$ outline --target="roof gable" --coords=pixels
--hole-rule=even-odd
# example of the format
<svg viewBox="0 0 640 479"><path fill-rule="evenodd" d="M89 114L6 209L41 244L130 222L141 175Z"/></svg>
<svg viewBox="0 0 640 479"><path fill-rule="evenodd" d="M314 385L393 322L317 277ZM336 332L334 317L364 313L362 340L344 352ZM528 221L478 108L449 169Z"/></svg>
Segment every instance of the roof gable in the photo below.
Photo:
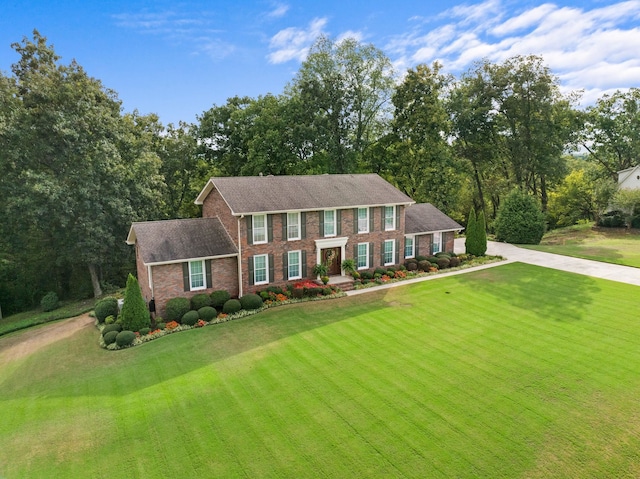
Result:
<svg viewBox="0 0 640 479"><path fill-rule="evenodd" d="M194 259L233 255L239 252L218 218L196 218L162 221L140 222L132 224L127 240L129 244L137 243L142 261L146 264L168 263Z"/></svg>
<svg viewBox="0 0 640 479"><path fill-rule="evenodd" d="M462 230L463 227L434 206L428 203L410 205L406 210L405 215L405 234L416 234L443 231L453 231Z"/></svg>
<svg viewBox="0 0 640 479"><path fill-rule="evenodd" d="M196 200L196 204L202 204L207 196L215 187L235 215L270 212L300 211L309 211L325 209L346 208L400 204L408 205L414 203L412 199L376 174L346 174L342 175L273 176L229 177L212 177Z"/></svg>

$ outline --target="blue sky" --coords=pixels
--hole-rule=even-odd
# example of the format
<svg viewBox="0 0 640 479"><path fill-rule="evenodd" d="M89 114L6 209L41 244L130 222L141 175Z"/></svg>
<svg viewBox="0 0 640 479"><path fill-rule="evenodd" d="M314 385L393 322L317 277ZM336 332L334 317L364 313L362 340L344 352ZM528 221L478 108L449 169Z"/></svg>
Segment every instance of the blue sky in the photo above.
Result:
<svg viewBox="0 0 640 479"><path fill-rule="evenodd" d="M259 1L225 0L207 1L127 0L100 1L0 0L0 69L7 74L18 57L9 45L31 35L34 27L46 36L66 64L75 58L90 74L118 93L125 111L137 109L142 113L158 113L163 123L195 122L197 115L235 95L259 96L269 93L279 94L294 76L315 38L322 33L336 39L350 36L380 48L391 59L399 75L416 64L440 61L448 72L459 74L484 57L496 63L517 54L539 54L558 77L565 92L583 90L582 103L587 106L604 93L640 86L640 0L620 1L605 0L556 2L496 0L463 2L421 1Z"/></svg>

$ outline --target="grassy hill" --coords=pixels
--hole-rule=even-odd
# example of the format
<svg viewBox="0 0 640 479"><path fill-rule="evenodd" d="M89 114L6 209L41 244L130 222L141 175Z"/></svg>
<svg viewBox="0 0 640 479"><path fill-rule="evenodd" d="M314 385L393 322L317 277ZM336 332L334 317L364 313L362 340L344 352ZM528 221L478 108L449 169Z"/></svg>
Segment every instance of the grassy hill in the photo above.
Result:
<svg viewBox="0 0 640 479"><path fill-rule="evenodd" d="M637 405L640 392L640 330L637 323L637 287L515 263L457 276L336 300L275 308L245 319L172 335L132 349L110 353L97 347L97 331L90 327L26 356L10 356L7 346L16 335L0 338L0 477L113 478L291 477L542 478L554 477L611 478L640 476L640 422Z"/></svg>

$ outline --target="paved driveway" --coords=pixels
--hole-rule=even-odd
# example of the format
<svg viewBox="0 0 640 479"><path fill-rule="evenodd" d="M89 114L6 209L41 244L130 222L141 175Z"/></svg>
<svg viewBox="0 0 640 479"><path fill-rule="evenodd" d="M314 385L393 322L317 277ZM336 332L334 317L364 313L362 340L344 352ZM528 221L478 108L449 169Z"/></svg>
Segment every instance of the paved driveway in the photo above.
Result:
<svg viewBox="0 0 640 479"><path fill-rule="evenodd" d="M488 241L487 255L499 255L511 261L516 261L586 275L640 286L640 268L630 267L571 257L525 249L509 244ZM455 252L464 253L464 238L457 238L455 242Z"/></svg>

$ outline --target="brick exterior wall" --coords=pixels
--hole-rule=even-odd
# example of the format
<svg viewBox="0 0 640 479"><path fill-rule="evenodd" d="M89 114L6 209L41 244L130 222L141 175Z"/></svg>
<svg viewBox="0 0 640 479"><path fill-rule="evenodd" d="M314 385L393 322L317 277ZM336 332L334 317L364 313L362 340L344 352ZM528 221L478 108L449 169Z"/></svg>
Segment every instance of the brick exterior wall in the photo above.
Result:
<svg viewBox="0 0 640 479"><path fill-rule="evenodd" d="M330 239L320 235L320 211L306 212L306 234L304 239L288 241L283 228L283 214L271 214L272 232L272 241L265 244L250 244L247 237L247 230L250 217L243 218L240 223L240 249L243 260L242 267L242 278L243 294L263 289L269 285L282 286L290 282L284 270L284 260L283 255L290 251L306 251L306 267L307 275L303 278L314 279L313 268L317 262L318 254L316 247L316 239ZM354 246L360 243L374 243L373 260L372 269L381 265L382 248L385 240L398 240L399 257L399 263L403 263L404 239L404 206L397 206L399 213L399 223L394 231L384 231L384 224L381 207L373 207L373 216L374 228L370 233L357 233L357 227L354 221L354 214L355 210L351 208L340 210L340 232L332 238L347 238L344 257L339 260L354 258ZM271 253L273 262L270 266L273 270L273 281L266 285L250 285L249 276L249 261L252 256Z"/></svg>
<svg viewBox="0 0 640 479"><path fill-rule="evenodd" d="M218 217L230 236L232 240L237 246L238 242L238 217L233 216L230 209L216 188L213 188L203 202L202 209L202 216L206 218L211 218Z"/></svg>
<svg viewBox="0 0 640 479"><path fill-rule="evenodd" d="M152 266L152 278L153 282L157 316L164 317L165 307L168 300L177 297L185 297L189 298L196 294L205 293L209 294L214 291L223 289L228 291L232 297L238 297L238 290L237 257L230 257L211 260L211 277L212 283L211 287L203 290L191 291L184 291L182 263ZM149 289L146 296L143 288L143 295L148 303L151 298Z"/></svg>
<svg viewBox="0 0 640 479"><path fill-rule="evenodd" d="M137 278L143 297L147 303L151 300L151 289L149 283L148 270L141 257L137 241L135 245L136 261L136 268Z"/></svg>
<svg viewBox="0 0 640 479"><path fill-rule="evenodd" d="M415 251L417 251L416 256L427 256L431 255L433 240L433 234L415 235ZM447 252L454 252L454 243L455 233L451 231L442 233L442 251Z"/></svg>

